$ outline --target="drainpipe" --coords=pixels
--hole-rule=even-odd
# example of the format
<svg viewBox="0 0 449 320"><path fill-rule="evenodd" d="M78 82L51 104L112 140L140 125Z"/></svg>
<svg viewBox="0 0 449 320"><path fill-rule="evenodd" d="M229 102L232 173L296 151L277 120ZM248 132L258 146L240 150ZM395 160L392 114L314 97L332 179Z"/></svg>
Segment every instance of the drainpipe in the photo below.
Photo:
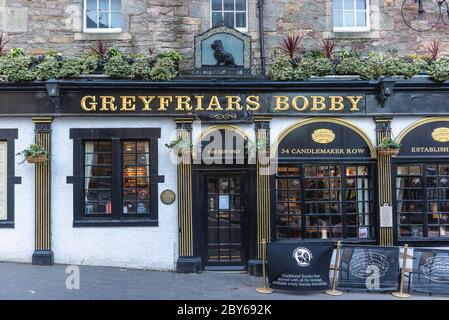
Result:
<svg viewBox="0 0 449 320"><path fill-rule="evenodd" d="M261 67L262 75L265 75L265 56L264 35L264 1L262 0L258 0L259 18L259 29L260 47L261 63Z"/></svg>

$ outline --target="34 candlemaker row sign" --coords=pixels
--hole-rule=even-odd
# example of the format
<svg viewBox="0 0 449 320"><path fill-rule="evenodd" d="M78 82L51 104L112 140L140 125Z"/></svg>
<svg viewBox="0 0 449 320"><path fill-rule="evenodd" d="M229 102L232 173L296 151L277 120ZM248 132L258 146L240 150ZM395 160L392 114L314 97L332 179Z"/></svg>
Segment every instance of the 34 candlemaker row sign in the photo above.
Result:
<svg viewBox="0 0 449 320"><path fill-rule="evenodd" d="M269 243L267 247L268 263L268 276L271 288L280 290L301 291L324 290L330 288L329 273L329 267L333 252L334 245L330 244L291 243L290 243Z"/></svg>
<svg viewBox="0 0 449 320"><path fill-rule="evenodd" d="M352 245L348 246L343 245L340 254L340 258L338 278L338 288L373 290L396 290L398 286L399 268L399 247L373 247Z"/></svg>
<svg viewBox="0 0 449 320"><path fill-rule="evenodd" d="M416 292L429 293L449 294L449 250L428 249L414 248L413 251L413 268L411 286L411 290Z"/></svg>

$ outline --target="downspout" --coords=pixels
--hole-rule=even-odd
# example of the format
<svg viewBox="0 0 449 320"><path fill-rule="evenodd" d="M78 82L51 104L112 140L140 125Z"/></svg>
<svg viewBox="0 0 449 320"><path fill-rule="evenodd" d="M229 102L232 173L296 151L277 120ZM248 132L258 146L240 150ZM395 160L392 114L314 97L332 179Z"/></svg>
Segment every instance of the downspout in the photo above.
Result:
<svg viewBox="0 0 449 320"><path fill-rule="evenodd" d="M259 38L260 42L261 68L262 75L265 75L265 55L264 34L264 1L262 0L258 0L259 18Z"/></svg>

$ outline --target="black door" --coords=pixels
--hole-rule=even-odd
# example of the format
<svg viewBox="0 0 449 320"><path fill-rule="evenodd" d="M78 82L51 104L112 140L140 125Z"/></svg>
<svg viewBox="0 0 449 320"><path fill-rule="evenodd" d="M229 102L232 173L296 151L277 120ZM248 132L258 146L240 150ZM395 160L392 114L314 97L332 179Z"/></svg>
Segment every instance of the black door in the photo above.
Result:
<svg viewBox="0 0 449 320"><path fill-rule="evenodd" d="M224 174L220 175L204 175L204 182L206 189L204 195L202 215L205 222L205 232L203 240L204 245L203 256L205 263L205 268L211 270L242 270L245 268L246 260L245 221L245 210L244 179L238 175L233 175Z"/></svg>

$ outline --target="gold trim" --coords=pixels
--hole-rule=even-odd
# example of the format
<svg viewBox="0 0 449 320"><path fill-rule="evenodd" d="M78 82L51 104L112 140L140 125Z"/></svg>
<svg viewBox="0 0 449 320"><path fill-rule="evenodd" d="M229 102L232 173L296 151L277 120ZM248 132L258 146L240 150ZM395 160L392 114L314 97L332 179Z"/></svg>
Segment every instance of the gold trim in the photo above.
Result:
<svg viewBox="0 0 449 320"><path fill-rule="evenodd" d="M32 121L35 123L51 123L53 121L53 117L32 117Z"/></svg>
<svg viewBox="0 0 449 320"><path fill-rule="evenodd" d="M325 144L330 143L334 141L336 137L335 133L332 130L328 129L318 129L314 131L311 136L312 140L316 142L316 143Z"/></svg>
<svg viewBox="0 0 449 320"><path fill-rule="evenodd" d="M369 137L362 129L348 121L336 118L326 117L320 118L310 118L296 122L285 129L281 133L277 138L274 143L271 149L273 150L272 155L277 155L278 146L283 139L290 133L296 129L303 126L314 123L318 123L325 122L338 124L348 128L354 131L363 138L363 140L367 143L370 150L371 158L377 158L377 150Z"/></svg>
<svg viewBox="0 0 449 320"><path fill-rule="evenodd" d="M449 128L445 127L441 127L434 129L431 135L433 140L437 142L449 142Z"/></svg>
<svg viewBox="0 0 449 320"><path fill-rule="evenodd" d="M449 122L449 116L444 116L446 117L430 117L419 120L411 124L401 131L397 138L397 142L399 143L403 140L405 136L418 127L419 127L425 124L435 122L441 121L445 121Z"/></svg>

